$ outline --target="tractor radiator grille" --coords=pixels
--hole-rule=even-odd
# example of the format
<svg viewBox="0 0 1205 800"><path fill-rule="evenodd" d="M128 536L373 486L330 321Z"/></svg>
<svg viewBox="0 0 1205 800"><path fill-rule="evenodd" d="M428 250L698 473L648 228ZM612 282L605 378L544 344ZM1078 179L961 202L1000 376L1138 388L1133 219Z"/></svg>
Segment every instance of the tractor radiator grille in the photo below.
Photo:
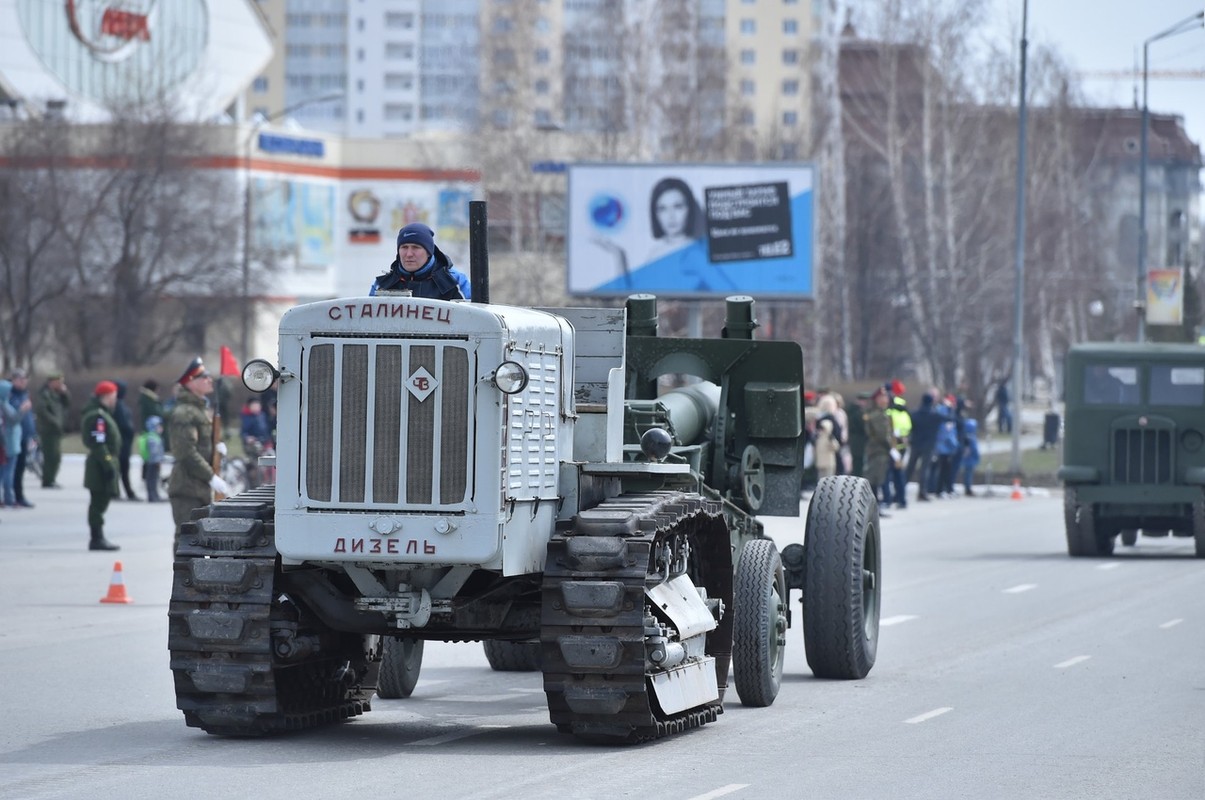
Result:
<svg viewBox="0 0 1205 800"><path fill-rule="evenodd" d="M469 351L464 341L436 339L407 342L351 340L313 344L308 350L305 372L302 485L308 501L335 505L450 506L465 502L471 462L469 457L471 373Z"/></svg>
<svg viewBox="0 0 1205 800"><path fill-rule="evenodd" d="M1112 482L1120 484L1165 484L1172 482L1172 431L1167 429L1133 428L1124 428L1113 430L1113 469Z"/></svg>

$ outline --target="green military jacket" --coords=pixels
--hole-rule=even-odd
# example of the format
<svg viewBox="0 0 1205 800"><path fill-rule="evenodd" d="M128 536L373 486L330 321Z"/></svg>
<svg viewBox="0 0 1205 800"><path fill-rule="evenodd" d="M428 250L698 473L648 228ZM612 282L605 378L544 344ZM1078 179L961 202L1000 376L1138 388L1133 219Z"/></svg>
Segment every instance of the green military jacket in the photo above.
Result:
<svg viewBox="0 0 1205 800"><path fill-rule="evenodd" d="M181 390L169 418L168 431L175 460L168 483L168 493L170 497L186 497L200 500L199 505L208 503L212 497L209 483L214 473L212 467L212 417L203 398L187 390Z"/></svg>
<svg viewBox="0 0 1205 800"><path fill-rule="evenodd" d="M81 435L88 452L85 464L84 486L92 492L100 492L108 490L113 497L120 496L119 477L119 453L122 442L121 433L112 415L100 402L99 398L93 397L85 407L81 418Z"/></svg>
<svg viewBox="0 0 1205 800"><path fill-rule="evenodd" d="M61 439L65 430L65 424L70 398L67 392L57 392L46 385L39 390L35 407L35 416L37 435L44 441L52 439Z"/></svg>
<svg viewBox="0 0 1205 800"><path fill-rule="evenodd" d="M893 432L892 423L885 411L876 407L867 412L864 416L866 438L865 449L865 456L867 460L880 456L888 456L893 444Z"/></svg>

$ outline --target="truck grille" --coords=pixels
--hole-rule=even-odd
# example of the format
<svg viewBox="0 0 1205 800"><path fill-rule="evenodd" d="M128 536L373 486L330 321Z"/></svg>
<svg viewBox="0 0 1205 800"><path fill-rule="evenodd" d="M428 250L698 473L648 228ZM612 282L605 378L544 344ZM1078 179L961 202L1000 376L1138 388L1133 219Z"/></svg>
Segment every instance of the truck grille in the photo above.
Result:
<svg viewBox="0 0 1205 800"><path fill-rule="evenodd" d="M1172 429L1125 428L1113 430L1113 471L1112 482L1120 484L1157 484L1172 483Z"/></svg>
<svg viewBox="0 0 1205 800"><path fill-rule="evenodd" d="M302 483L307 499L316 503L404 506L446 506L464 503L469 479L470 391L470 353L464 341L434 339L407 342L354 340L314 344L308 350L305 374Z"/></svg>

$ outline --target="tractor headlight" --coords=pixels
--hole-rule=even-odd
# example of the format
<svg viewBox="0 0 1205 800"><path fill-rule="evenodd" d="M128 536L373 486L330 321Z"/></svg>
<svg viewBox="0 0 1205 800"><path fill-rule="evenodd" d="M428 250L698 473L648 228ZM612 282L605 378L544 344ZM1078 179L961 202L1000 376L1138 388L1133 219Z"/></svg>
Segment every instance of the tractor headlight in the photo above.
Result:
<svg viewBox="0 0 1205 800"><path fill-rule="evenodd" d="M253 359L244 366L242 372L242 380L247 389L256 393L262 393L270 388L280 375L271 363L263 359Z"/></svg>
<svg viewBox="0 0 1205 800"><path fill-rule="evenodd" d="M499 390L505 394L512 395L521 391L527 386L529 378L526 370L519 363L512 361L505 361L497 368L493 376L493 381Z"/></svg>

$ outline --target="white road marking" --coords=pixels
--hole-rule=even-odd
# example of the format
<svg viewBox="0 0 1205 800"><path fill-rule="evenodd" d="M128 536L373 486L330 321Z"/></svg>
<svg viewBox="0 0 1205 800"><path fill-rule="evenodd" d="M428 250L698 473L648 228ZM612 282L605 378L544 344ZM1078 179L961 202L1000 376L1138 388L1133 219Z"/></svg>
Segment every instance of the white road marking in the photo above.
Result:
<svg viewBox="0 0 1205 800"><path fill-rule="evenodd" d="M749 786L749 784L730 784L709 792L689 798L688 800L709 800L733 793Z"/></svg>
<svg viewBox="0 0 1205 800"><path fill-rule="evenodd" d="M915 615L896 615L889 617L880 619L879 623L880 627L889 626L899 624L919 618Z"/></svg>
<svg viewBox="0 0 1205 800"><path fill-rule="evenodd" d="M1177 625L1184 621L1182 618L1177 618L1166 622L1159 625L1159 628L1164 629L1168 629Z"/></svg>
<svg viewBox="0 0 1205 800"><path fill-rule="evenodd" d="M492 729L503 728L510 727L507 725L483 725L476 727L463 729L455 732L414 741L408 744L412 746L433 746L442 744L480 734Z"/></svg>
<svg viewBox="0 0 1205 800"><path fill-rule="evenodd" d="M942 707L919 715L903 721L907 724L915 724L923 722L946 713L953 710L952 707Z"/></svg>
<svg viewBox="0 0 1205 800"><path fill-rule="evenodd" d="M1019 594L1037 588L1037 584L1022 584L1003 590L1003 593Z"/></svg>
<svg viewBox="0 0 1205 800"><path fill-rule="evenodd" d="M1115 569L1120 567L1122 563L1114 561L1099 565L1096 569L1104 571Z"/></svg>
<svg viewBox="0 0 1205 800"><path fill-rule="evenodd" d="M1054 668L1059 669L1067 668L1088 660L1092 657L1090 656L1080 655L1054 665Z"/></svg>

